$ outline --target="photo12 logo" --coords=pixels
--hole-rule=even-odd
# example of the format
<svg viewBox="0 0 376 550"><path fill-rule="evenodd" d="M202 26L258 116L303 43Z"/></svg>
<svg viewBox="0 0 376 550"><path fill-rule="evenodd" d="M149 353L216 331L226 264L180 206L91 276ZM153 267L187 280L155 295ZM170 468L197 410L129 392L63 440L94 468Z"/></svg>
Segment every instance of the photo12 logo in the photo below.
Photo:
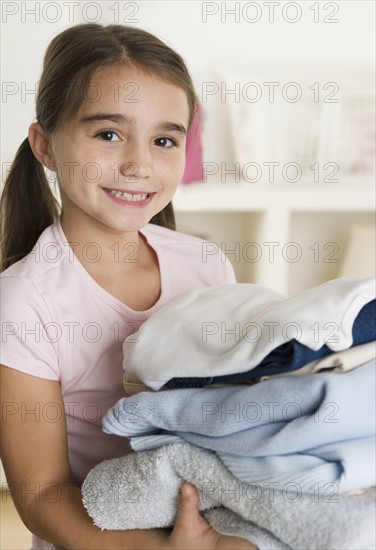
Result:
<svg viewBox="0 0 376 550"><path fill-rule="evenodd" d="M261 243L253 241L242 243L238 241L234 242L224 242L218 243L211 241L205 241L202 245L202 259L203 263L207 262L209 257L220 253L220 250L224 255L223 263L227 256L231 256L231 263L238 263L244 262L253 263L257 263L263 258L272 263L281 259L288 263L297 263L303 258L309 257L315 263L339 263L339 258L336 256L340 250L338 243L332 241L324 243L316 241L310 245L301 245L300 243L293 241L282 243L278 241L265 241Z"/></svg>
<svg viewBox="0 0 376 550"><path fill-rule="evenodd" d="M97 23L105 18L107 22L118 24L126 24L139 23L138 15L140 10L140 5L136 2L112 2L108 1L94 2L64 1L65 2L50 1L39 1L35 2L29 1L5 1L1 3L1 19L2 23L14 22L27 23L38 23L42 22L53 24L63 20L70 24L80 21L84 23Z"/></svg>
<svg viewBox="0 0 376 550"><path fill-rule="evenodd" d="M277 81L266 81L262 82L252 81L245 82L233 81L204 81L201 86L201 101L206 104L211 96L219 96L222 103L230 102L237 103L244 101L251 104L263 101L274 103L280 100L292 104L297 103L302 100L310 100L316 103L339 103L340 99L338 95L340 88L338 83L333 81L321 82L316 81L311 83L301 83L294 81L283 82Z"/></svg>
<svg viewBox="0 0 376 550"><path fill-rule="evenodd" d="M303 20L309 19L315 23L338 23L339 6L337 2L327 2L317 1L312 3L305 1L301 2L257 1L246 2L242 1L232 2L218 2L212 1L202 3L202 10L201 14L203 23L212 23L216 22L227 23L236 23L245 22L251 24L262 22L273 23L281 21L291 24L295 24Z"/></svg>
<svg viewBox="0 0 376 550"><path fill-rule="evenodd" d="M311 183L322 183L326 184L339 183L339 179L337 175L340 171L339 163L333 162L328 162L324 163L314 162L313 164L303 165L294 161L282 163L277 161L267 161L260 163L253 161L242 163L238 161L232 163L220 162L203 162L203 184L212 179L216 180L220 179L221 183L232 182L240 183L242 181L253 184L260 182L273 184L282 181L288 183L298 183L304 177L304 181Z"/></svg>

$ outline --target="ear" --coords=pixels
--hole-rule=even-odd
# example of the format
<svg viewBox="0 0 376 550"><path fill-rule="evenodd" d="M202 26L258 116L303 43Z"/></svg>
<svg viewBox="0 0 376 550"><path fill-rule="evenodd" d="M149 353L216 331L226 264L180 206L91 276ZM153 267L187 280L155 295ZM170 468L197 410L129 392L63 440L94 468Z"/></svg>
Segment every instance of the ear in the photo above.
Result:
<svg viewBox="0 0 376 550"><path fill-rule="evenodd" d="M53 156L51 152L50 139L38 123L33 123L29 128L28 135L29 143L34 155L41 164L45 166L52 171L56 171L56 167Z"/></svg>

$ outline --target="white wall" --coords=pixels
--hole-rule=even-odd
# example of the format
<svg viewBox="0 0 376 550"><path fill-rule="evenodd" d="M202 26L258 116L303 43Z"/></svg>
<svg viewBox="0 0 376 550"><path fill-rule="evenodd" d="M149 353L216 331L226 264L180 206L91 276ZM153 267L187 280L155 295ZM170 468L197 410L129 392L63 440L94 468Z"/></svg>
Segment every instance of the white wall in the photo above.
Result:
<svg viewBox="0 0 376 550"><path fill-rule="evenodd" d="M75 2L71 0L57 2L45 0L29 2L2 1L2 104L1 158L3 163L11 160L20 142L26 137L28 125L34 120L34 93L24 93L35 88L41 70L43 53L50 39L69 24L99 19L99 23L125 23L142 27L158 35L179 51L186 60L197 84L204 80L212 80L215 72L240 69L251 74L263 69L264 74L283 74L285 66L289 68L289 77L298 82L304 66L314 82L319 70L326 66L332 80L338 69L357 66L374 67L374 35L375 5L374 1L352 0L329 2L304 0L299 2L275 2L274 22L271 22L270 1L249 2L154 1L118 2L109 0L94 2L87 1ZM222 135L223 153L228 147L225 122L220 110L216 117L213 133ZM239 20L227 11L238 9ZM253 23L246 21L258 17L259 21ZM299 16L300 20L295 23L288 22ZM338 22L324 23L324 18Z"/></svg>

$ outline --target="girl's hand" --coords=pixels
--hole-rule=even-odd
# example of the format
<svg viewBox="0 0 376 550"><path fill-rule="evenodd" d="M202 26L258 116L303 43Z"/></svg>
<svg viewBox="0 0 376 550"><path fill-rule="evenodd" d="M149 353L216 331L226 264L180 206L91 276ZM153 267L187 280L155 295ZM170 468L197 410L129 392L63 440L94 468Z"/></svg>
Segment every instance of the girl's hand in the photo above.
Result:
<svg viewBox="0 0 376 550"><path fill-rule="evenodd" d="M244 539L236 537L221 535L212 528L199 513L198 508L198 493L194 486L186 483L182 485L177 519L175 526L169 538L166 546L166 550L249 550L255 550L256 547Z"/></svg>

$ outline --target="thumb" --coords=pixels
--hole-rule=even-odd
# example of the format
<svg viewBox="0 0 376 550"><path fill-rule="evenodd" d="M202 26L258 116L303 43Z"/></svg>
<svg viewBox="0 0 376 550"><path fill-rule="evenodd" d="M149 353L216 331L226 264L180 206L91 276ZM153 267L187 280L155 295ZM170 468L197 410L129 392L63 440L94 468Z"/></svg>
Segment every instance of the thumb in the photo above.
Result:
<svg viewBox="0 0 376 550"><path fill-rule="evenodd" d="M184 482L181 487L179 503L176 521L174 531L185 532L192 534L192 531L198 531L209 528L207 523L198 512L199 497L196 488L192 485Z"/></svg>

